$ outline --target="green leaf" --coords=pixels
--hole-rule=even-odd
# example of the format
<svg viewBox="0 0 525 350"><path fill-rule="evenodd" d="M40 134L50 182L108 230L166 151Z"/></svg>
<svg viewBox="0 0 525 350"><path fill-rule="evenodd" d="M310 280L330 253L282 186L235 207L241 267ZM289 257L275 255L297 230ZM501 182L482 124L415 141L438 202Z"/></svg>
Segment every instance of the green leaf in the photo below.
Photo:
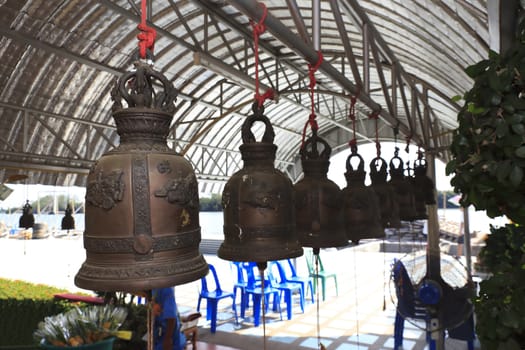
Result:
<svg viewBox="0 0 525 350"><path fill-rule="evenodd" d="M491 105L495 106L499 106L502 100L502 96L496 93L492 95L490 101Z"/></svg>
<svg viewBox="0 0 525 350"><path fill-rule="evenodd" d="M459 102L462 98L463 100L463 96L459 95L456 95L454 96L450 99L454 102Z"/></svg>
<svg viewBox="0 0 525 350"><path fill-rule="evenodd" d="M525 132L525 126L522 124L512 124L512 126L511 127L514 132L519 135L523 135Z"/></svg>
<svg viewBox="0 0 525 350"><path fill-rule="evenodd" d="M515 152L515 154L516 156L521 158L525 158L525 146L520 146L522 147L517 148Z"/></svg>
<svg viewBox="0 0 525 350"><path fill-rule="evenodd" d="M468 112L476 115L477 114L481 114L486 110L482 107L478 107L473 103L472 102L468 104L467 108Z"/></svg>
<svg viewBox="0 0 525 350"><path fill-rule="evenodd" d="M511 115L506 117L505 118L506 122L510 124L516 124L520 123L524 120L524 116L520 113L515 113Z"/></svg>
<svg viewBox="0 0 525 350"><path fill-rule="evenodd" d="M511 169L511 164L509 160L505 160L498 163L498 166L496 172L496 176L498 180L498 181L502 182L509 174Z"/></svg>
<svg viewBox="0 0 525 350"><path fill-rule="evenodd" d="M508 133L508 128L507 124L502 120L500 120L497 122L496 131L496 135L498 138L502 138L504 136Z"/></svg>
<svg viewBox="0 0 525 350"><path fill-rule="evenodd" d="M479 62L466 68L465 71L468 76L474 79L475 78L486 70L487 67L489 66L490 62L489 60L483 60Z"/></svg>
<svg viewBox="0 0 525 350"><path fill-rule="evenodd" d="M523 172L522 168L518 167L519 166L514 165L511 170L510 174L509 175L509 179L511 183L514 187L518 187L521 182L523 178Z"/></svg>
<svg viewBox="0 0 525 350"><path fill-rule="evenodd" d="M447 176L450 175L456 171L456 165L457 163L455 159L453 159L449 161L446 166L446 174Z"/></svg>

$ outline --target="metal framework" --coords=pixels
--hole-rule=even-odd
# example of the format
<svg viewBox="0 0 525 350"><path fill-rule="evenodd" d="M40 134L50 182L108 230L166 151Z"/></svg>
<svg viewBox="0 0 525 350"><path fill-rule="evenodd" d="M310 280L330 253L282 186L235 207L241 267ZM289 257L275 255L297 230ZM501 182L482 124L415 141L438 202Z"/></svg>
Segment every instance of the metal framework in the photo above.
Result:
<svg viewBox="0 0 525 350"><path fill-rule="evenodd" d="M310 111L308 92L308 63L314 64L318 58L318 48L325 56L317 75L315 108L321 134L336 152L344 150L353 132L347 113L351 96L358 96L356 133L360 142L372 142L376 139L374 123L368 116L373 111L380 111L379 141L393 140L395 127L402 136L447 161L447 149L460 105L450 99L470 89L471 81L462 70L486 56L489 45L489 24L486 0L407 2L392 0L260 0L268 7L267 30L260 39L260 64L261 84L276 90L277 100L266 105L266 112L276 130L277 157L276 166L296 181L302 174L298 154L304 124ZM31 183L62 185L69 173L68 184L84 185L86 175L95 160L119 143L111 115L110 87L116 77L131 68L136 52L136 26L140 21L140 0L27 0L1 3L0 11L0 180L15 172L28 173ZM242 120L250 111L254 88L254 48L250 20L259 21L263 10L256 0L198 1L151 0L151 24L158 32L155 48L155 67L173 81L179 92L169 143L194 165L202 191L221 192L224 182L243 164L238 151Z"/></svg>

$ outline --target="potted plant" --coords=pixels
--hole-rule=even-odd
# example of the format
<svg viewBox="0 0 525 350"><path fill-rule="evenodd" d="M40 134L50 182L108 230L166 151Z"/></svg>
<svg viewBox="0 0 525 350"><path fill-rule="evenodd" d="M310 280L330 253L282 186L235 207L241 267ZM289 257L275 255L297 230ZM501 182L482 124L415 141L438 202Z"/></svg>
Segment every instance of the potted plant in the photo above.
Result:
<svg viewBox="0 0 525 350"><path fill-rule="evenodd" d="M491 277L481 282L478 296L473 299L476 318L476 332L483 349L525 350L525 287L523 283L525 276L525 227L525 223L525 21L518 23L516 43L501 55L491 51L488 58L466 69L467 74L474 79L474 86L463 97L465 103L458 115L459 127L454 131L450 150L453 158L447 165L447 174L453 175L451 182L456 192L462 194L460 202L465 207L472 205L478 210L485 210L490 218L505 215L515 223L501 228L491 227L491 233L479 255L481 264Z"/></svg>
<svg viewBox="0 0 525 350"><path fill-rule="evenodd" d="M132 332L118 331L118 329L126 319L127 313L127 309L122 307L115 307L111 305L105 305L103 306L91 306L83 308L77 307L66 312L56 315L47 317L39 324L38 328L34 333L34 337L44 349L60 349L66 347L76 347L76 349L88 350L107 350L112 349L115 337L119 337L130 338Z"/></svg>

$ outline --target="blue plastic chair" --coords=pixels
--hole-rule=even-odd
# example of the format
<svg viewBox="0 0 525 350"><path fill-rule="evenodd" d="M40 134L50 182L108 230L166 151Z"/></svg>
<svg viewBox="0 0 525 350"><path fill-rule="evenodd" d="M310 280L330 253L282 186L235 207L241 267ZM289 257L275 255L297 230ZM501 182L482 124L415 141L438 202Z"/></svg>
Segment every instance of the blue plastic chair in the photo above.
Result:
<svg viewBox="0 0 525 350"><path fill-rule="evenodd" d="M306 299L307 286L309 289L312 302L314 304L314 295L313 278L309 276L299 276L296 269L294 264L291 259L287 259L290 274L286 273L286 264L284 263L281 264L285 270L286 275L286 279L291 283L295 283L300 284L304 293Z"/></svg>
<svg viewBox="0 0 525 350"><path fill-rule="evenodd" d="M296 283L291 283L286 279L286 275L284 269L282 265L279 261L273 261L269 263L268 269L269 273L269 278L272 286L280 290L286 304L287 312L287 318L289 321L292 317L293 303L293 294L299 294L301 311L304 313L304 308L305 300L304 291L301 285Z"/></svg>
<svg viewBox="0 0 525 350"><path fill-rule="evenodd" d="M218 308L218 302L223 299L232 298L232 308L237 320L237 314L235 304L234 294L231 292L226 292L222 290L219 281L216 270L214 266L208 263L209 268L209 272L206 276L201 278L201 290L199 294L198 302L197 307L197 311L200 311L200 308L202 299L206 299L207 307L206 314L206 318L209 322L211 319L211 333L215 333L216 329ZM209 290L207 278L212 278L215 285L215 290Z"/></svg>
<svg viewBox="0 0 525 350"><path fill-rule="evenodd" d="M265 310L262 312L267 312L268 305L271 297L273 297L273 301L280 314L281 321L282 319L282 314L280 306L280 290L272 286L269 279L265 278L264 290L263 291L261 281L257 279L259 272L257 265L254 263L242 263L241 265L246 275L247 286L246 286L245 291L244 302L241 302L241 318L245 317L245 311L248 306L249 297L251 296L253 301L253 308L254 326L259 327L261 315L261 303L263 296L265 299Z"/></svg>

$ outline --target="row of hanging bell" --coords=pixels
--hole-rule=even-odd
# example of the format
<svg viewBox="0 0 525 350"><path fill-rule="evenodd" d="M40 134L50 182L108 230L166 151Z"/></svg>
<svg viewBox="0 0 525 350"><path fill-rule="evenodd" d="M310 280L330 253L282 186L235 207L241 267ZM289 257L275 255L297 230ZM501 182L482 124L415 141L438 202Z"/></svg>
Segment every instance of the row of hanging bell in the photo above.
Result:
<svg viewBox="0 0 525 350"><path fill-rule="evenodd" d="M418 219L427 219L428 215L426 209L426 205L432 205L436 204L435 187L434 183L427 175L427 161L422 157L422 153L420 151L418 159L414 160L414 175L410 178L414 189L415 189L414 196L415 197L416 213Z"/></svg>
<svg viewBox="0 0 525 350"><path fill-rule="evenodd" d="M61 225L61 229L64 230L70 230L75 229L75 220L72 214L73 214L73 210L70 204L68 204L65 213L64 217L62 218Z"/></svg>
<svg viewBox="0 0 525 350"><path fill-rule="evenodd" d="M321 248L340 247L348 244L348 239L343 224L343 198L341 190L334 182L327 178L330 161L331 148L327 142L317 135L317 131L313 128L311 137L306 140L300 152L304 177L294 185L296 204L296 223L298 236L302 246L314 248L314 252Z"/></svg>
<svg viewBox="0 0 525 350"><path fill-rule="evenodd" d="M407 169L406 170L406 176L402 160L397 154L397 148L395 154L390 163L390 183L394 189L399 207L399 216L401 220L406 221L423 220L428 218L426 205L436 204L435 193L435 189L433 181L427 176L427 164L420 154L419 158L414 163L414 169ZM411 174L411 170L413 170L413 174Z"/></svg>
<svg viewBox="0 0 525 350"><path fill-rule="evenodd" d="M24 206L23 207L23 213L19 219L19 227L22 228L28 229L33 227L35 222L32 206L30 205L28 200L26 200L26 202Z"/></svg>
<svg viewBox="0 0 525 350"><path fill-rule="evenodd" d="M121 76L111 94L114 101L113 114L120 140L119 146L105 153L91 168L87 178L84 243L86 259L75 277L75 284L81 288L99 291L145 291L182 284L197 280L207 274L208 266L199 250L200 239L198 186L195 174L190 163L167 146L167 138L175 109L174 100L178 94L171 81L147 64L140 61L135 63L136 69Z"/></svg>
<svg viewBox="0 0 525 350"><path fill-rule="evenodd" d="M222 201L224 220L224 240L218 251L218 257L230 261L255 262L262 266L268 261L294 258L302 255L303 251L296 233L293 186L291 180L283 173L274 167L277 146L273 144L274 138L274 130L269 120L264 114L264 107L256 101L252 108L253 114L247 117L242 126L242 143L240 150L243 161L243 168L232 175L225 185L222 195ZM256 141L251 129L255 122L262 122L266 127L261 141Z"/></svg>
<svg viewBox="0 0 525 350"><path fill-rule="evenodd" d="M372 238L383 238L385 235L381 219L381 212L378 198L373 188L365 185L366 172L364 170L364 160L357 152L357 147L352 145L351 152L346 161L346 170L345 177L348 185L342 190L343 198L343 204L344 224L347 234L347 238L357 245L361 239ZM355 158L359 160L356 166L352 165L352 160Z"/></svg>

